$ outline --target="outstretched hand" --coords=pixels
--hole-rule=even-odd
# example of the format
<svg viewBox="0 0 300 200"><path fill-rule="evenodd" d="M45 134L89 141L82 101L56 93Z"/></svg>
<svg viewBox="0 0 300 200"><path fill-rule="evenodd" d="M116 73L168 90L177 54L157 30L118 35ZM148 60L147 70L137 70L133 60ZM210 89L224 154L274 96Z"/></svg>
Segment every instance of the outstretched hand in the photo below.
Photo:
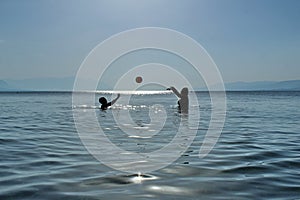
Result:
<svg viewBox="0 0 300 200"><path fill-rule="evenodd" d="M176 89L172 86L166 89L167 90L172 90Z"/></svg>
<svg viewBox="0 0 300 200"><path fill-rule="evenodd" d="M175 88L172 86L169 88L168 89L172 90L175 95L180 98L181 98L181 94L175 89L177 88Z"/></svg>
<svg viewBox="0 0 300 200"><path fill-rule="evenodd" d="M119 99L120 95L121 94L117 94L117 97L113 100L111 101L111 105L112 105Z"/></svg>

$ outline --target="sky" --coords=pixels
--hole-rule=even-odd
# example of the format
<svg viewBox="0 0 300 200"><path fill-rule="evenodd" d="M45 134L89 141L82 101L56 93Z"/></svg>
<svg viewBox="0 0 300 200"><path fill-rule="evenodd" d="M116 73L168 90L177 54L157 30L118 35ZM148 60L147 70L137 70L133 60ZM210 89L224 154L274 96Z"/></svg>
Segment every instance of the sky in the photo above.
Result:
<svg viewBox="0 0 300 200"><path fill-rule="evenodd" d="M176 30L189 36L203 46L210 55L218 67L225 82L246 81L276 81L300 79L300 1L296 0L159 0L92 0L88 1L82 0L0 0L0 79L21 79L51 77L64 77L75 76L82 62L92 49L101 42L113 35L129 29L144 27L162 27Z"/></svg>

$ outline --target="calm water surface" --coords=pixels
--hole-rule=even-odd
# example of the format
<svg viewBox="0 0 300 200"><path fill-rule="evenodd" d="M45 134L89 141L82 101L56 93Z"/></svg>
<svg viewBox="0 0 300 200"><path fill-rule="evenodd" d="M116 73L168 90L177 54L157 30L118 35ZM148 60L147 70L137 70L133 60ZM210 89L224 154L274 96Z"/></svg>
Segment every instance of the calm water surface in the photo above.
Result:
<svg viewBox="0 0 300 200"><path fill-rule="evenodd" d="M217 144L209 155L202 159L198 157L199 149L209 124L210 114L210 99L207 93L197 93L200 104L200 110L201 118L195 139L192 144L182 156L172 164L160 170L138 176L114 170L106 166L90 155L82 144L74 125L73 112L95 112L100 124L106 131L107 136L116 144L129 151L140 152L151 152L164 146L176 133L181 116L177 113L175 96L171 94L141 95L134 96L129 106L119 105L112 109L129 109L133 120L141 126L149 122L149 108L153 103L161 104L165 107L168 117L163 134L159 134L145 140L127 137L112 120L112 110L100 111L97 104L93 105L78 105L72 107L72 93L36 92L26 93L0 93L0 199L158 199L300 199L300 92L227 92L227 113L225 126Z"/></svg>

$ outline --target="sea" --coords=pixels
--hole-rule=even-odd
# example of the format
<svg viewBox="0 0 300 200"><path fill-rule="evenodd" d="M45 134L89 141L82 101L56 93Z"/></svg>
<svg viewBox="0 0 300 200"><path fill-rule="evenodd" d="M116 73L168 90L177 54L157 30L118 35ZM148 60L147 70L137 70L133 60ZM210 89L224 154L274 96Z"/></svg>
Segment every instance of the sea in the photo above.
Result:
<svg viewBox="0 0 300 200"><path fill-rule="evenodd" d="M119 100L109 109L102 111L97 99L102 96L110 100L115 98L115 94L96 92L92 104L74 104L72 100L73 92L0 92L0 199L34 199L38 200L69 199L79 200L114 199L251 199L300 199L300 92L246 91L244 92L226 92L226 113L224 126L218 137L214 137L211 151L204 157L199 156L199 152L209 128L212 114L211 98L209 92L195 92L198 103L190 102L190 113L184 115L178 111L177 99L174 94L162 92L122 94ZM173 142L184 119L192 125L193 137L188 137L176 144L180 151L164 148ZM146 155L150 157L162 149L165 155L157 154L156 169L142 171L143 159L133 155ZM101 152L94 151L84 139L90 130L101 130L102 134L89 139ZM121 116L127 112L132 124L121 124L116 122L116 117ZM120 99L130 96L128 104L120 104ZM94 116L99 125L96 129L89 116ZM122 169L122 158L132 162ZM91 96L89 92L80 93L83 99ZM199 110L199 118L191 116L194 110ZM167 158L175 155L175 159L170 162L165 162ZM120 151L113 151L109 146L117 147ZM122 125L130 128L122 130ZM151 127L156 122L156 129ZM85 128L78 132L78 127Z"/></svg>

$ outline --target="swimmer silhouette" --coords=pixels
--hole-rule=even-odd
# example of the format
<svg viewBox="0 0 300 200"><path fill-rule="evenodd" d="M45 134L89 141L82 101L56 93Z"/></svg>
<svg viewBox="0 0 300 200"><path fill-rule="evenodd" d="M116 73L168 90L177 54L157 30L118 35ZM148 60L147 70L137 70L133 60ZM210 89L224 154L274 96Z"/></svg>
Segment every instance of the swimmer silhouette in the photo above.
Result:
<svg viewBox="0 0 300 200"><path fill-rule="evenodd" d="M178 102L178 108L180 113L186 113L187 115L188 111L189 105L188 93L188 89L189 88L185 87L181 90L181 93L180 93L173 87L169 87L171 88L167 88L167 90L172 90L179 99Z"/></svg>
<svg viewBox="0 0 300 200"><path fill-rule="evenodd" d="M117 94L117 97L115 99L108 103L107 102L106 98L104 97L99 98L99 103L103 104L101 106L102 111L103 110L105 110L110 106L111 106L119 99L120 95L121 94Z"/></svg>

